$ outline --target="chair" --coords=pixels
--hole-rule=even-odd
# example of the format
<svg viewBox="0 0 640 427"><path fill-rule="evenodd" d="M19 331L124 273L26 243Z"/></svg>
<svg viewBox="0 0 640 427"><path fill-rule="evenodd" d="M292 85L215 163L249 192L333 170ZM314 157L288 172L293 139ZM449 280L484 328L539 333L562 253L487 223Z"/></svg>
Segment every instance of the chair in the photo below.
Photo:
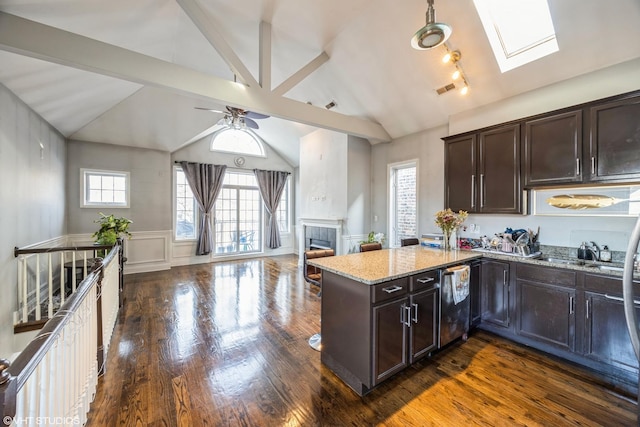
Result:
<svg viewBox="0 0 640 427"><path fill-rule="evenodd" d="M360 246L360 252L372 251L377 250L381 250L382 248L382 244L378 242L373 242L375 243L361 243Z"/></svg>
<svg viewBox="0 0 640 427"><path fill-rule="evenodd" d="M320 257L334 256L334 249L318 249L316 250L308 250L304 252L304 279L308 282L317 286L321 286L321 269L318 268L307 263L307 259L322 258ZM318 294L320 296L321 292Z"/></svg>
<svg viewBox="0 0 640 427"><path fill-rule="evenodd" d="M314 266L308 264L306 260L311 259L325 257L334 255L334 249L319 249L315 250L309 250L304 252L304 269L303 273L306 281L321 287L321 272L322 270ZM321 350L321 333L316 333L309 338L308 343L310 347L317 351ZM319 298L322 293L322 289L318 294Z"/></svg>
<svg viewBox="0 0 640 427"><path fill-rule="evenodd" d="M414 245L418 245L419 243L419 239L417 238L403 238L405 239L401 239L401 247Z"/></svg>

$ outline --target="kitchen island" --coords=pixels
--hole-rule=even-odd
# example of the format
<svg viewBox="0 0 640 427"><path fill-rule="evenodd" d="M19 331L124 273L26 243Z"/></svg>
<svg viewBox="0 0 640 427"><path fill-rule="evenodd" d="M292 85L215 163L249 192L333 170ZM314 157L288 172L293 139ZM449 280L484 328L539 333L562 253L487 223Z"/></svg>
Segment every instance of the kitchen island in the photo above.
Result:
<svg viewBox="0 0 640 427"><path fill-rule="evenodd" d="M322 337L321 361L358 394L363 396L381 382L437 349L439 345L438 337L440 297L439 287L440 277L439 269L461 264L480 258L483 254L465 251L446 251L418 246L404 247L314 259L308 263L323 269L322 280L321 333Z"/></svg>

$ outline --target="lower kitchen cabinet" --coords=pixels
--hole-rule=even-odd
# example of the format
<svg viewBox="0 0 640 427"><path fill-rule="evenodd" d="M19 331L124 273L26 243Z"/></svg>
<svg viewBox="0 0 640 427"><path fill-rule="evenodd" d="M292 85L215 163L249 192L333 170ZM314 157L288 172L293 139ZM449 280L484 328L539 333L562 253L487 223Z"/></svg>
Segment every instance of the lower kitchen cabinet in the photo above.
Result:
<svg viewBox="0 0 640 427"><path fill-rule="evenodd" d="M509 282L510 267L508 262L504 262L495 260L485 260L482 265L481 274L481 305L482 309L481 318L483 323L487 323L505 329L510 327L510 304L509 293L510 289Z"/></svg>
<svg viewBox="0 0 640 427"><path fill-rule="evenodd" d="M427 355L438 347L438 324L439 290L436 286L432 288L410 296L411 317L410 321L411 325L410 330L410 364L418 360Z"/></svg>
<svg viewBox="0 0 640 427"><path fill-rule="evenodd" d="M521 280L517 280L518 296L518 309L517 334L528 337L566 350L573 351L575 347L575 315L576 293L575 289L560 287L542 283L537 283Z"/></svg>
<svg viewBox="0 0 640 427"><path fill-rule="evenodd" d="M624 308L621 290L621 279L597 275L585 274L585 292L584 341L583 350L586 357L624 369L637 370L638 362L635 356L628 332L624 312ZM640 319L640 302L636 307L636 314Z"/></svg>
<svg viewBox="0 0 640 427"><path fill-rule="evenodd" d="M374 333L373 348L374 384L377 384L385 379L402 370L408 366L407 341L408 343L408 331L406 326L408 314L407 312L410 307L408 303L408 298L404 298L373 307L373 329Z"/></svg>
<svg viewBox="0 0 640 427"><path fill-rule="evenodd" d="M520 263L516 265L517 318L516 329L517 334L565 350L571 351L575 350L576 292L576 273L572 271Z"/></svg>

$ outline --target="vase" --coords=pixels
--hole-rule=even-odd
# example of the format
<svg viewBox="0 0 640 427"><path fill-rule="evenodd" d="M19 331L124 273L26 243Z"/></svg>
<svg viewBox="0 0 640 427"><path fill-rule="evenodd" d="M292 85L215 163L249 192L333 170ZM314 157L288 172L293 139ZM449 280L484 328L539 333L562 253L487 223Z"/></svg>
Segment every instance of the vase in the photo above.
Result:
<svg viewBox="0 0 640 427"><path fill-rule="evenodd" d="M442 248L446 251L450 251L452 249L451 242L450 242L452 230L443 230L443 244Z"/></svg>

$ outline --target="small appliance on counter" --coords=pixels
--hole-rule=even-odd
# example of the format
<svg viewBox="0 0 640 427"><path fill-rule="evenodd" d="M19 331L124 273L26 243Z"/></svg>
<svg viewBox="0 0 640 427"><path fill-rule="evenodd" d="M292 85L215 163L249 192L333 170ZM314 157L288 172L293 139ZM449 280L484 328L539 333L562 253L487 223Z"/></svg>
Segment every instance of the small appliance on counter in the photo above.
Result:
<svg viewBox="0 0 640 427"><path fill-rule="evenodd" d="M423 246L435 248L440 248L443 246L444 238L444 234L434 233L421 234L421 245Z"/></svg>

